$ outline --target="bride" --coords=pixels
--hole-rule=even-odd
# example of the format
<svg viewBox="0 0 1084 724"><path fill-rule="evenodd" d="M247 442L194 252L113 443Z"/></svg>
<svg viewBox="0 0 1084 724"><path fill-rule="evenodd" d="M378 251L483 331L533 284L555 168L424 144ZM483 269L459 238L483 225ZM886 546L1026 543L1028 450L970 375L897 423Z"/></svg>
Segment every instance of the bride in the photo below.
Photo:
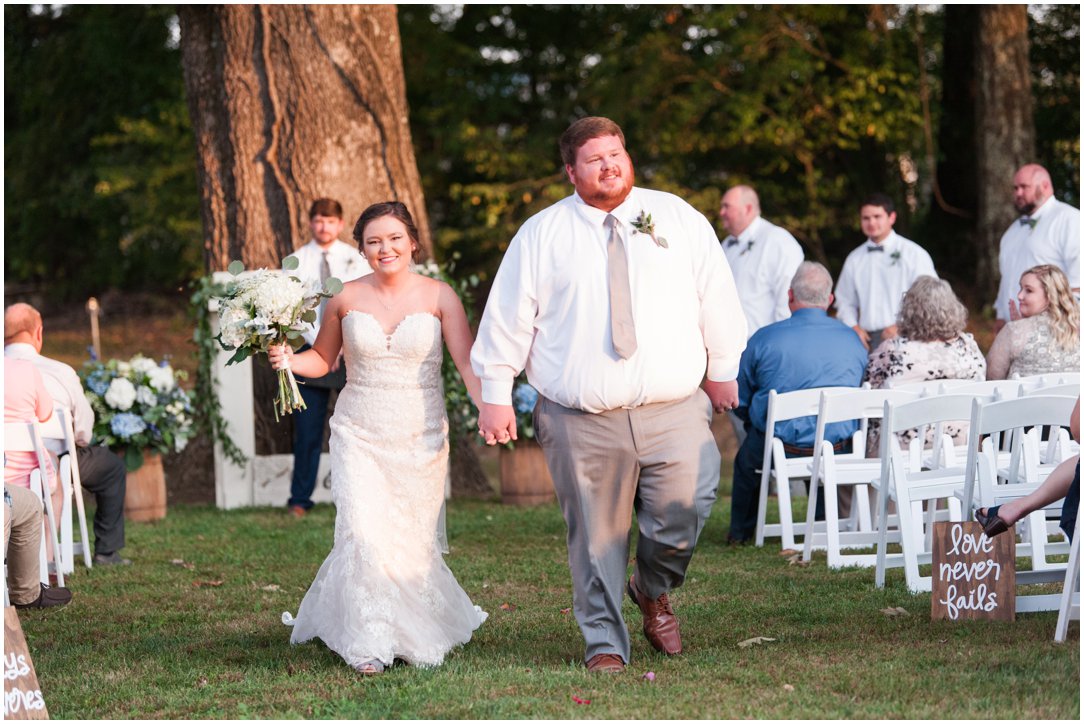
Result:
<svg viewBox="0 0 1084 724"><path fill-rule="evenodd" d="M268 356L276 370L288 367L306 377L322 377L342 350L348 379L330 423L331 490L336 509L334 545L301 604L296 619L284 612L283 622L293 626L291 643L301 643L317 637L362 674L378 674L397 659L419 666L437 666L451 649L468 641L488 615L472 603L442 559L437 537L437 521L443 502L448 460L448 429L441 378L442 338L476 405L480 398L480 382L469 363L472 336L462 304L449 285L413 272L412 257L418 246L418 234L408 209L400 202L382 202L365 209L354 228L354 237L375 273L353 281L327 303L318 337L311 349L297 355L287 346L273 348Z"/></svg>

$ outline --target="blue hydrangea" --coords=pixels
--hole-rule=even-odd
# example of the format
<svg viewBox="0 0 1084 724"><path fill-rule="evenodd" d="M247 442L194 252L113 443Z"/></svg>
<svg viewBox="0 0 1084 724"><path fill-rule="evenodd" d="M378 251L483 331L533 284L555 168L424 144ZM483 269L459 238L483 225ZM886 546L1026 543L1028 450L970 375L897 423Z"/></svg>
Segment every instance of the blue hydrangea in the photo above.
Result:
<svg viewBox="0 0 1084 724"><path fill-rule="evenodd" d="M519 413L523 414L532 412L536 404L538 397L538 393L531 385L524 383L520 383L513 392L513 403L515 410Z"/></svg>
<svg viewBox="0 0 1084 724"><path fill-rule="evenodd" d="M87 376L86 380L86 384L89 389L100 396L103 396L109 388L110 380L105 378L101 373L96 372Z"/></svg>
<svg viewBox="0 0 1084 724"><path fill-rule="evenodd" d="M111 429L113 434L123 439L129 439L138 434L146 430L147 426L143 419L138 415L130 413L119 413L112 418L111 423Z"/></svg>

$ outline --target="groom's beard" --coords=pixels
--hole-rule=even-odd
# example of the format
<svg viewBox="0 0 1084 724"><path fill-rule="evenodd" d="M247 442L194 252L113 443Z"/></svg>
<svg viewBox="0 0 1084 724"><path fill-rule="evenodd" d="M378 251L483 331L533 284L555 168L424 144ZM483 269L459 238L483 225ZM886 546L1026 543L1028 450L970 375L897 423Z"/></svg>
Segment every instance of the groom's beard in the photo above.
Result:
<svg viewBox="0 0 1084 724"><path fill-rule="evenodd" d="M587 191L576 188L581 197L587 204L595 207L612 209L621 204L632 190L635 175L634 170L630 162L627 174L623 174L617 179L623 182L609 189L597 188Z"/></svg>

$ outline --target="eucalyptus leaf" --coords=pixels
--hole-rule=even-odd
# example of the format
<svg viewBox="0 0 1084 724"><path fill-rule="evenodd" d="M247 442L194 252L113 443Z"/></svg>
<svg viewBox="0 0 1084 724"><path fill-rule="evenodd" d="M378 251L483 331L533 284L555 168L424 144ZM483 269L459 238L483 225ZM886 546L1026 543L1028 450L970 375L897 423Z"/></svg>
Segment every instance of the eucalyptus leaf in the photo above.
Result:
<svg viewBox="0 0 1084 724"><path fill-rule="evenodd" d="M324 292L328 294L333 295L337 294L343 290L343 283L337 277L329 277L325 282Z"/></svg>
<svg viewBox="0 0 1084 724"><path fill-rule="evenodd" d="M317 317L317 314L315 310L308 310L301 316L301 320L308 323L312 323L316 321Z"/></svg>
<svg viewBox="0 0 1084 724"><path fill-rule="evenodd" d="M247 347L239 347L232 357L226 362L226 366L244 361L246 359L251 355L251 349Z"/></svg>
<svg viewBox="0 0 1084 724"><path fill-rule="evenodd" d="M295 331L291 330L285 333L288 340L294 340L302 338L302 333Z"/></svg>
<svg viewBox="0 0 1084 724"><path fill-rule="evenodd" d="M144 464L144 458L142 450L136 446L128 446L125 450L124 460L127 472L132 472L139 469Z"/></svg>
<svg viewBox="0 0 1084 724"><path fill-rule="evenodd" d="M282 260L282 267L284 270L291 271L296 270L299 266L299 261L297 257L293 255L291 255Z"/></svg>
<svg viewBox="0 0 1084 724"><path fill-rule="evenodd" d="M231 275L236 276L244 271L244 263L238 260L234 260L228 265L227 270Z"/></svg>

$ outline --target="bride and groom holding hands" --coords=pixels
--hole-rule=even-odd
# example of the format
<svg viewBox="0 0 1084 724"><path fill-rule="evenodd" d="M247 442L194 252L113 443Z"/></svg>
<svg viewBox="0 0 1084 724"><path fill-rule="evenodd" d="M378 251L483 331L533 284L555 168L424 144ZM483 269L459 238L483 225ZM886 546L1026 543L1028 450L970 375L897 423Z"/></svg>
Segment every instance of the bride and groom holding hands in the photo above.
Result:
<svg viewBox="0 0 1084 724"><path fill-rule="evenodd" d="M318 637L361 673L378 673L398 659L420 666L436 666L452 648L468 641L487 615L470 601L444 562L435 536L449 458L440 368L443 340L479 410L479 433L489 446L517 439L511 389L521 369L539 392L534 423L566 522L575 616L584 638L586 667L592 671L620 673L630 660L630 639L620 608L626 592L643 612L643 631L653 647L668 656L682 652L680 629L667 595L683 583L692 552L715 498L721 456L709 428L712 414L737 407L737 372L746 337L745 321L729 267L711 225L703 215L672 194L634 187L634 171L620 127L608 119L592 116L575 122L561 135L559 151L574 193L527 220L512 241L498 270L475 341L458 297L449 286L411 271L418 235L406 207L396 201L373 205L360 216L353 234L374 273L350 283L328 303L314 348L294 356L288 347L271 349L271 363L306 376L321 376L342 350L349 376L331 423L332 496L337 509L334 546L291 623L294 644ZM634 571L627 577L632 511L639 521Z"/></svg>

